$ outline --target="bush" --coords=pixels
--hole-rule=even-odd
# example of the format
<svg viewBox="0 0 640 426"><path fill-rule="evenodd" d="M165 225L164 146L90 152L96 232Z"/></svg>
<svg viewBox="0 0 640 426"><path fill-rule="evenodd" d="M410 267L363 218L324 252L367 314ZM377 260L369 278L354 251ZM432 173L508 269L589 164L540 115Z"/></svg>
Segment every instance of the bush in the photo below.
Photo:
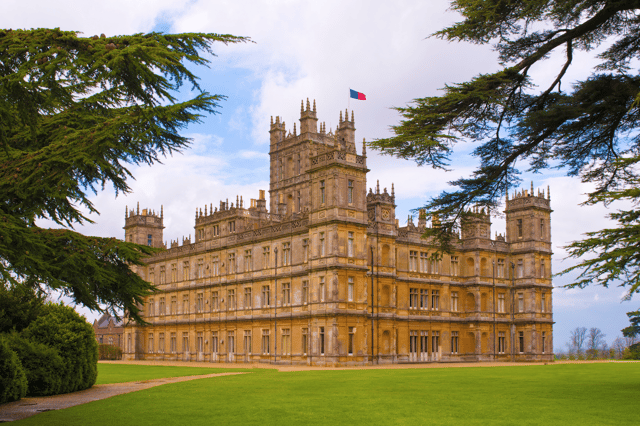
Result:
<svg viewBox="0 0 640 426"><path fill-rule="evenodd" d="M16 352L25 371L28 384L27 396L43 396L52 395L60 393L62 381L61 375L64 370L64 363L57 350L44 344L29 340L16 333L8 334L8 343L12 350Z"/></svg>
<svg viewBox="0 0 640 426"><path fill-rule="evenodd" d="M116 346L107 344L99 344L98 349L99 347L99 360L122 360L122 349Z"/></svg>
<svg viewBox="0 0 640 426"><path fill-rule="evenodd" d="M24 330L23 334L26 338L49 346L57 350L63 361L64 367L61 373L62 381L59 393L66 393L89 388L95 383L97 376L98 347L92 326L69 306L49 304L43 308L43 315L35 320Z"/></svg>
<svg viewBox="0 0 640 426"><path fill-rule="evenodd" d="M624 352L623 359L638 360L640 360L640 343L636 343L628 347Z"/></svg>
<svg viewBox="0 0 640 426"><path fill-rule="evenodd" d="M0 404L20 399L26 395L27 389L27 378L17 355L9 346L4 337L0 334Z"/></svg>

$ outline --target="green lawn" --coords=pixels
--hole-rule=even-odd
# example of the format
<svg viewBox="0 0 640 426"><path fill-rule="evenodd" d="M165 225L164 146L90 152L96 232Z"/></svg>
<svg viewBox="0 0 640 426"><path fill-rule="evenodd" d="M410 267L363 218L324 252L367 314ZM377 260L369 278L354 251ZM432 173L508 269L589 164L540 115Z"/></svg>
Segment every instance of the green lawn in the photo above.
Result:
<svg viewBox="0 0 640 426"><path fill-rule="evenodd" d="M96 384L106 384L148 380L160 378L177 377L196 375L202 375L227 372L232 371L252 371L247 370L216 368L166 366L135 365L129 364L111 364L98 363L98 376Z"/></svg>
<svg viewBox="0 0 640 426"><path fill-rule="evenodd" d="M368 425L390 424L479 425L638 425L640 417L638 399L640 395L640 363L550 365L480 368L466 368L315 371L280 373L273 370L254 370L249 374L198 380L161 386L59 411L46 412L15 424L60 426L113 424L134 425L243 425L250 424L315 425L359 424Z"/></svg>

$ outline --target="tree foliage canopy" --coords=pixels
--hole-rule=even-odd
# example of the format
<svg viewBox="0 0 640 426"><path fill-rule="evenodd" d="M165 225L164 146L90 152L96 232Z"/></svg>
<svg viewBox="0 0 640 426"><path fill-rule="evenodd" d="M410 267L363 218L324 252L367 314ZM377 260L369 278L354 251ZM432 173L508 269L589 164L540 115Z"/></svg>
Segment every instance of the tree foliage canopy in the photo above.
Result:
<svg viewBox="0 0 640 426"><path fill-rule="evenodd" d="M137 304L153 290L152 286L130 271L129 266L141 264L142 257L153 252L151 248L107 238L89 237L73 231L72 226L90 221L79 209L84 208L91 213L98 213L88 197L111 184L117 194L129 192L130 165L154 164L162 157L187 147L190 141L178 133L189 123L199 121L203 114L215 112L224 96L210 94L200 88L197 77L187 68L187 62L205 66L209 61L202 53L213 55L212 44L246 42L246 38L227 35L194 33L173 35L156 33L111 37L79 37L76 32L53 29L0 30L0 200L0 273L3 280L62 291L77 303L99 311L104 304L113 312L122 309L134 319L140 320ZM184 84L189 83L197 96L179 103L173 93ZM44 229L36 226L36 219L49 218L67 229Z"/></svg>
<svg viewBox="0 0 640 426"><path fill-rule="evenodd" d="M587 234L586 239L568 245L569 255L580 260L575 268L581 272L577 281L569 286L583 287L593 282L607 286L614 283L628 286L628 297L640 290L640 211L635 208L640 200L640 131L640 76L636 68L640 53L640 0L455 0L451 8L461 13L464 20L433 34L441 39L493 45L498 54L502 69L494 73L478 75L469 81L446 86L442 96L415 99L412 104L397 109L403 118L400 124L393 126L394 136L373 141L371 145L385 154L415 160L418 164L441 168L448 167L454 145L462 140L476 142L474 153L481 165L469 176L450 183L456 188L432 198L425 207L430 213L440 215L441 225L436 231L446 249L449 234L456 230L458 219L467 206L478 205L495 209L508 188L518 183L518 163L532 173L555 167L594 185L585 204L609 204L615 201L630 201L634 208L610 214L618 226ZM589 77L568 87L561 85L577 51L590 51L599 47L603 48ZM536 82L529 76L533 67L542 65L553 53L565 58L557 67L552 82Z"/></svg>

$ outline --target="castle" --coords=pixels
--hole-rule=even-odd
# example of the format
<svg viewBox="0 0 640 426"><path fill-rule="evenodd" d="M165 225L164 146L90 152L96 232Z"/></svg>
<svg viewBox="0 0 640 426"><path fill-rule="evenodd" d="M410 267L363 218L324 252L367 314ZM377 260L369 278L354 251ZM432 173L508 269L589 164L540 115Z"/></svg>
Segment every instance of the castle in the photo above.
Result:
<svg viewBox="0 0 640 426"><path fill-rule="evenodd" d="M367 159L364 141L360 155L356 151L354 114L341 113L338 127L328 132L308 100L301 105L299 135L295 123L288 134L280 117L271 120L269 210L264 191L246 207L242 198L196 209L195 240L172 241L169 248L146 259L146 267L136 268L139 275L158 286L158 292L146 298L143 310L148 325L129 325L125 327L124 359L171 360L192 360L212 362L270 362L317 365L357 365L383 363L474 361L544 361L553 359L550 205L549 191L521 190L506 199L506 235L491 236L489 213L476 208L464 216L454 252L435 260L433 243L421 237L428 225L425 214L401 228L395 215L395 190L366 189ZM137 208L125 213L125 240L163 248L163 214Z"/></svg>

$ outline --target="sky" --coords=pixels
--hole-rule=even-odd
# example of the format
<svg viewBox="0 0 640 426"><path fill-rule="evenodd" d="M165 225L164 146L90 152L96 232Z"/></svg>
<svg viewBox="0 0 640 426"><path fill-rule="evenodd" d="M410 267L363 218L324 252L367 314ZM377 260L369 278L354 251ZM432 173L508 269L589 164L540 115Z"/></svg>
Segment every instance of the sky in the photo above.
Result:
<svg viewBox="0 0 640 426"><path fill-rule="evenodd" d="M168 33L207 32L251 37L252 43L232 45L215 44L209 67L193 67L204 91L227 96L217 114L204 117L201 123L191 125L182 133L193 141L190 149L162 160L162 164L130 168L136 180L130 181L131 193L116 197L111 187L91 197L101 215L90 216L95 223L74 228L86 234L124 238L124 206L158 210L164 206L165 242L193 235L195 209L226 199L235 202L236 195L242 195L247 204L250 198L257 198L259 189L268 190L269 117L281 116L289 130L299 117L300 100L316 100L319 121L334 129L338 125L339 111L355 111L356 141L388 137L401 116L391 108L405 106L415 98L439 95L441 87L500 69L495 52L488 46L449 42L428 36L461 18L445 1L365 0L312 2L292 0L249 1L241 0L112 0L108 2L88 2L84 0L2 0L1 28L55 28L78 31L84 36L129 34L159 31ZM638 298L623 302L624 288L591 286L584 289L563 289L576 275L554 277L554 350L565 350L571 330L577 327L600 327L610 344L628 324L626 312L638 309ZM398 219L403 227L409 214L448 187L448 182L469 174L477 163L470 154L475 145L463 142L456 147L450 171L444 172L368 151L368 186L395 186ZM561 171L533 175L524 173L522 187L551 188L553 260L553 272L558 272L575 263L566 259L565 245L580 238L583 233L609 226L606 208L580 206L590 188L576 179L565 177ZM595 53L574 55L573 64L563 82L563 87L588 75ZM534 78L542 84L552 79L563 58L555 55L531 71ZM349 100L349 88L365 93L367 101ZM504 233L504 218L495 217L491 232ZM78 308L91 321L100 314ZM194 94L186 88L178 95L182 100Z"/></svg>

